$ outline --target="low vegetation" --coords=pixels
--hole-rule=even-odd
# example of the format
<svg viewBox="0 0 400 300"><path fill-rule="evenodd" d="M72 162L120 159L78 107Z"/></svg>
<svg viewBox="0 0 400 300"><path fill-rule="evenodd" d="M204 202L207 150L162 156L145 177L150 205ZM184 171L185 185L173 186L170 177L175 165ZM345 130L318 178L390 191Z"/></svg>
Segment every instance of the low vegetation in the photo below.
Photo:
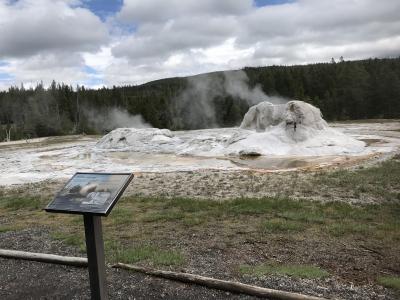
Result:
<svg viewBox="0 0 400 300"><path fill-rule="evenodd" d="M4 226L0 225L0 233L2 233L12 231L16 231L21 229L20 227L16 226L8 225Z"/></svg>
<svg viewBox="0 0 400 300"><path fill-rule="evenodd" d="M178 251L170 250L164 250L151 245L141 245L130 248L121 249L117 254L116 259L117 261L125 263L135 263L143 261L145 262L149 262L154 265L173 266L178 266L183 264L185 260L183 254Z"/></svg>
<svg viewBox="0 0 400 300"><path fill-rule="evenodd" d="M9 210L17 210L21 209L28 210L37 210L43 208L44 203L43 199L32 197L8 197L4 200L0 200L0 206Z"/></svg>
<svg viewBox="0 0 400 300"><path fill-rule="evenodd" d="M383 286L394 289L400 292L400 277L392 276L383 276L378 278L378 283L382 285Z"/></svg>
<svg viewBox="0 0 400 300"><path fill-rule="evenodd" d="M111 239L116 243L110 243L107 251L117 252L109 256L127 262L135 262L147 260L155 264L177 265L183 263L182 254L169 249L161 250L160 245L149 246L145 243L164 239L173 232L179 235L194 231L206 231L212 228L218 229L222 240L235 232L237 226L255 234L256 238L261 240L272 235L284 235L287 239L296 238L299 234L303 236L314 235L329 236L333 238L344 239L348 237L369 239L378 243L400 243L400 204L353 206L349 204L336 202L324 204L306 201L297 201L285 198L237 199L230 201L219 202L208 200L197 200L182 198L167 199L163 198L141 198L125 197L108 217L104 219L105 235L107 239ZM18 198L7 198L2 200L0 214L9 216L11 223L0 227L0 232L26 228L33 226L44 225L54 230L50 237L85 251L82 218L78 216L44 213L38 205L44 201L40 199L31 199L24 201ZM131 246L137 243L145 246Z"/></svg>
<svg viewBox="0 0 400 300"><path fill-rule="evenodd" d="M348 190L352 197L359 197L363 194L366 194L388 200L400 200L400 188L399 184L400 180L400 161L397 155L394 159L386 161L375 167L358 169L359 170L340 170L332 172L327 172L317 173L314 179L314 184L318 186L326 186L335 189Z"/></svg>
<svg viewBox="0 0 400 300"><path fill-rule="evenodd" d="M275 264L264 264L260 265L252 266L246 265L240 266L239 272L245 275L250 275L258 277L269 275L283 275L290 276L295 278L314 279L324 278L330 275L327 271L315 266L309 265L295 265L283 264L279 265Z"/></svg>
<svg viewBox="0 0 400 300"><path fill-rule="evenodd" d="M54 239L59 240L63 242L67 245L76 247L83 253L87 252L86 251L85 239L82 233L75 232L73 233L68 233L61 231L55 231L57 232L53 232L49 235Z"/></svg>

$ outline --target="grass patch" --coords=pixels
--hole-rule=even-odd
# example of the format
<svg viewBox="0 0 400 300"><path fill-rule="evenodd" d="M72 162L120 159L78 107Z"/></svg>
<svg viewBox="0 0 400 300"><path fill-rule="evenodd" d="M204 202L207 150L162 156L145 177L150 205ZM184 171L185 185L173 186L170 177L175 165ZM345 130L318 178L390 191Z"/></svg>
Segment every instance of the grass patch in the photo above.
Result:
<svg viewBox="0 0 400 300"><path fill-rule="evenodd" d="M374 230L374 227L367 224L349 223L337 223L335 224L331 224L327 226L327 229L328 233L336 237L353 234L362 235L367 235Z"/></svg>
<svg viewBox="0 0 400 300"><path fill-rule="evenodd" d="M195 226L200 225L205 223L205 219L203 215L203 217L198 217L195 216L191 217L187 217L183 219L183 223L188 226Z"/></svg>
<svg viewBox="0 0 400 300"><path fill-rule="evenodd" d="M157 222L174 221L181 220L185 218L185 214L181 211L177 211L165 210L166 211L162 211L149 213L142 218L142 221L147 222Z"/></svg>
<svg viewBox="0 0 400 300"><path fill-rule="evenodd" d="M211 211L209 210L215 211L220 209L221 203L215 201L201 200L196 200L189 198L174 198L167 202L163 201L165 203L164 208L172 207L176 208L183 212L192 213L194 213L204 211Z"/></svg>
<svg viewBox="0 0 400 300"><path fill-rule="evenodd" d="M164 236L170 232L170 225L179 231L191 228L198 230L206 230L210 226L224 226L220 229L225 230L227 234L237 225L242 224L251 231L263 234L296 234L303 232L309 232L346 238L351 235L362 236L381 241L385 240L391 242L400 240L400 203L376 205L354 206L340 202L320 203L303 200L299 201L283 198L266 197L257 199L251 198L242 198L218 202L214 200L202 200L186 198L175 198L169 199L148 197L144 198L126 197L120 206L115 207L110 216L104 220L105 230L118 239L131 238L145 239L149 234ZM40 208L45 207L39 198L2 198L0 202L0 214L6 215L14 221L10 226L24 228L38 224L54 228L58 231L63 231L58 225L68 223L75 232L80 232L83 223L81 216L65 216L45 213L41 209L33 212L32 208Z"/></svg>
<svg viewBox="0 0 400 300"><path fill-rule="evenodd" d="M51 237L54 239L59 240L68 245L71 246L77 247L82 252L86 252L86 247L85 240L83 236L79 234L67 233L59 231L51 233Z"/></svg>
<svg viewBox="0 0 400 300"><path fill-rule="evenodd" d="M1 201L1 207L11 211L24 209L29 210L33 210L42 209L44 206L44 202L40 198L30 197L8 197L10 198L6 198Z"/></svg>
<svg viewBox="0 0 400 300"><path fill-rule="evenodd" d="M355 221L371 221L377 218L376 212L380 211L382 206L374 205L368 205L361 207L353 206L347 203L339 202L330 202L325 204L319 204L317 209L324 219L341 220L347 219Z"/></svg>
<svg viewBox="0 0 400 300"><path fill-rule="evenodd" d="M323 214L321 212L314 210L302 210L298 211L286 211L278 214L277 216L284 219L294 221L305 223L309 223L307 224L314 223L322 224L325 222L325 218Z"/></svg>
<svg viewBox="0 0 400 300"><path fill-rule="evenodd" d="M400 291L400 277L394 276L381 276L383 277L379 277L377 281L378 281L379 284L385 287L394 289L398 291Z"/></svg>
<svg viewBox="0 0 400 300"><path fill-rule="evenodd" d="M111 213L110 216L110 218L113 224L118 225L122 225L129 224L133 222L134 214L132 210L122 207L115 207Z"/></svg>
<svg viewBox="0 0 400 300"><path fill-rule="evenodd" d="M125 201L126 205L131 205L130 209L137 212L136 225L143 224L150 226L177 226L177 228L184 226L204 228L215 222L222 221L227 224L246 222L246 226L252 227L263 234L269 233L276 234L282 233L293 234L310 230L317 233L326 234L336 237L346 237L350 235L368 236L370 238L396 240L400 239L400 231L396 224L400 214L400 204L396 203L392 204L356 206L341 202L318 203L304 200L298 201L286 198L276 198L268 197L256 199L250 198L242 198L219 202L211 200L201 200L186 198L174 198L170 199L156 198L138 198L128 197Z"/></svg>
<svg viewBox="0 0 400 300"><path fill-rule="evenodd" d="M118 259L121 252L123 248L122 244L117 240L115 239L111 239L105 238L104 241L104 247L106 259L107 261L115 263L118 262Z"/></svg>
<svg viewBox="0 0 400 300"><path fill-rule="evenodd" d="M184 259L183 255L179 252L175 251L160 251L160 250L155 253L157 254L152 257L153 262L157 265L172 266L176 266L181 265L184 263Z"/></svg>
<svg viewBox="0 0 400 300"><path fill-rule="evenodd" d="M315 266L309 265L292 265L286 264L282 265L272 264L264 264L262 265L252 266L246 265L240 266L239 271L240 273L257 277L268 275L284 275L293 277L298 278L312 279L325 278L330 274L325 270Z"/></svg>
<svg viewBox="0 0 400 300"><path fill-rule="evenodd" d="M0 228L0 233L2 233L12 231L16 231L20 230L20 227L18 226L12 225L14 226L8 225L1 225Z"/></svg>
<svg viewBox="0 0 400 300"><path fill-rule="evenodd" d="M400 234L400 222L389 222L377 226L377 229L387 232L399 232Z"/></svg>
<svg viewBox="0 0 400 300"><path fill-rule="evenodd" d="M254 199L242 198L236 199L230 202L226 203L226 207L225 211L230 214L236 215L249 214L261 214L268 213L272 211L277 212L293 211L294 210L300 209L304 206L301 202L295 201L291 199L285 198L276 198L264 197L266 198Z"/></svg>
<svg viewBox="0 0 400 300"><path fill-rule="evenodd" d="M151 262L156 265L172 266L176 266L184 264L184 256L180 252L172 250L166 250L160 249L154 246L148 245L141 245L133 248L127 249L123 249L119 254L118 252L117 260L124 263L136 263L142 261L147 261Z"/></svg>
<svg viewBox="0 0 400 300"><path fill-rule="evenodd" d="M294 222L282 219L272 219L270 220L264 221L261 226L263 232L274 233L299 232L305 230L305 225L297 222Z"/></svg>
<svg viewBox="0 0 400 300"><path fill-rule="evenodd" d="M340 170L333 172L322 172L315 176L314 179L313 185L324 185L330 187L340 188L344 190L353 191L355 197L359 197L362 192L388 200L398 200L398 194L400 178L400 160L393 159L391 160L385 161L376 166L369 168L365 168L357 170Z"/></svg>

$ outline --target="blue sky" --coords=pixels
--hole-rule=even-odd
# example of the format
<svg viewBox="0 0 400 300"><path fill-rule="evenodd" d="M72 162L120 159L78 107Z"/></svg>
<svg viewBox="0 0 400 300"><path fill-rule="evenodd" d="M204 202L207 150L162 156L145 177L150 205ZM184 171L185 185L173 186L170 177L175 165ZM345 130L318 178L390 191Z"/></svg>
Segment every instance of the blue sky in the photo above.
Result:
<svg viewBox="0 0 400 300"><path fill-rule="evenodd" d="M221 70L239 69L248 66L301 64L330 61L332 57L336 59L342 56L347 60L375 57L396 57L400 55L400 33L398 22L400 11L400 0L377 1L373 0L305 0L300 1L282 0L114 0L20 0L16 1L0 0L0 15L2 19L0 29L0 90L6 89L11 85L34 85L42 80L47 85L53 80L74 85L83 84L93 88L116 85L137 84L166 77L185 76Z"/></svg>
<svg viewBox="0 0 400 300"><path fill-rule="evenodd" d="M278 5L291 2L294 2L294 0L255 0L255 2L256 6L260 7L270 5Z"/></svg>
<svg viewBox="0 0 400 300"><path fill-rule="evenodd" d="M0 72L0 81L9 81L13 79L12 75L7 73L4 73Z"/></svg>
<svg viewBox="0 0 400 300"><path fill-rule="evenodd" d="M103 20L110 16L111 16L118 12L121 8L123 4L122 0L90 0L82 2L85 4L83 6L88 8L89 9L94 13L103 19Z"/></svg>

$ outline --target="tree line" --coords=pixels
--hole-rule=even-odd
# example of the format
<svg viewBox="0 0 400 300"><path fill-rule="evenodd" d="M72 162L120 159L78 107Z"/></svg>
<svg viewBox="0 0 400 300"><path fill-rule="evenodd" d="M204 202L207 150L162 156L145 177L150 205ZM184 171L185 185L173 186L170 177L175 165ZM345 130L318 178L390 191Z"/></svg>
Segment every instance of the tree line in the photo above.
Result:
<svg viewBox="0 0 400 300"><path fill-rule="evenodd" d="M21 139L46 136L83 133L92 134L101 134L114 128L101 128L93 125L92 118L107 118L107 113L110 109L117 108L133 115L141 115L145 121L155 127L176 130L207 128L217 126L226 127L239 125L249 106L248 100L226 93L211 94L208 105L214 110L212 123L209 116L202 111L202 106L196 106L198 101L195 94L182 105L179 100L181 95L197 77L188 78L171 78L154 81L140 85L96 89L88 89L82 86L73 87L69 85L54 82L46 89L41 82L34 88L12 86L6 91L0 92L0 141ZM292 99L299 99L310 103L320 108L325 118L330 121L375 118L400 118L400 57L390 59L373 59L354 61L345 61L304 65L286 66L248 67L243 69L249 79L248 83L250 87L258 86L268 95L277 95ZM191 108L195 107L199 116L194 122ZM217 79L223 76L223 71L209 74Z"/></svg>

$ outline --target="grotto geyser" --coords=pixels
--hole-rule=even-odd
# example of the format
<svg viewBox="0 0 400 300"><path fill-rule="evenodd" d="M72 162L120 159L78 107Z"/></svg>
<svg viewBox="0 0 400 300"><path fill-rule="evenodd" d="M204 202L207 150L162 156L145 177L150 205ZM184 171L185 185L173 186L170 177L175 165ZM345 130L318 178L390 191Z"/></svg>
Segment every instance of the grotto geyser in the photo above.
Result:
<svg viewBox="0 0 400 300"><path fill-rule="evenodd" d="M119 128L106 135L97 143L96 147L105 151L130 151L150 153L171 153L179 155L216 156L255 155L304 156L355 154L364 151L365 143L352 138L337 130L331 128L323 118L319 109L305 102L294 100L286 103L276 105L265 101L251 107L245 115L239 128L221 128L184 131L171 131L166 129L148 128Z"/></svg>

